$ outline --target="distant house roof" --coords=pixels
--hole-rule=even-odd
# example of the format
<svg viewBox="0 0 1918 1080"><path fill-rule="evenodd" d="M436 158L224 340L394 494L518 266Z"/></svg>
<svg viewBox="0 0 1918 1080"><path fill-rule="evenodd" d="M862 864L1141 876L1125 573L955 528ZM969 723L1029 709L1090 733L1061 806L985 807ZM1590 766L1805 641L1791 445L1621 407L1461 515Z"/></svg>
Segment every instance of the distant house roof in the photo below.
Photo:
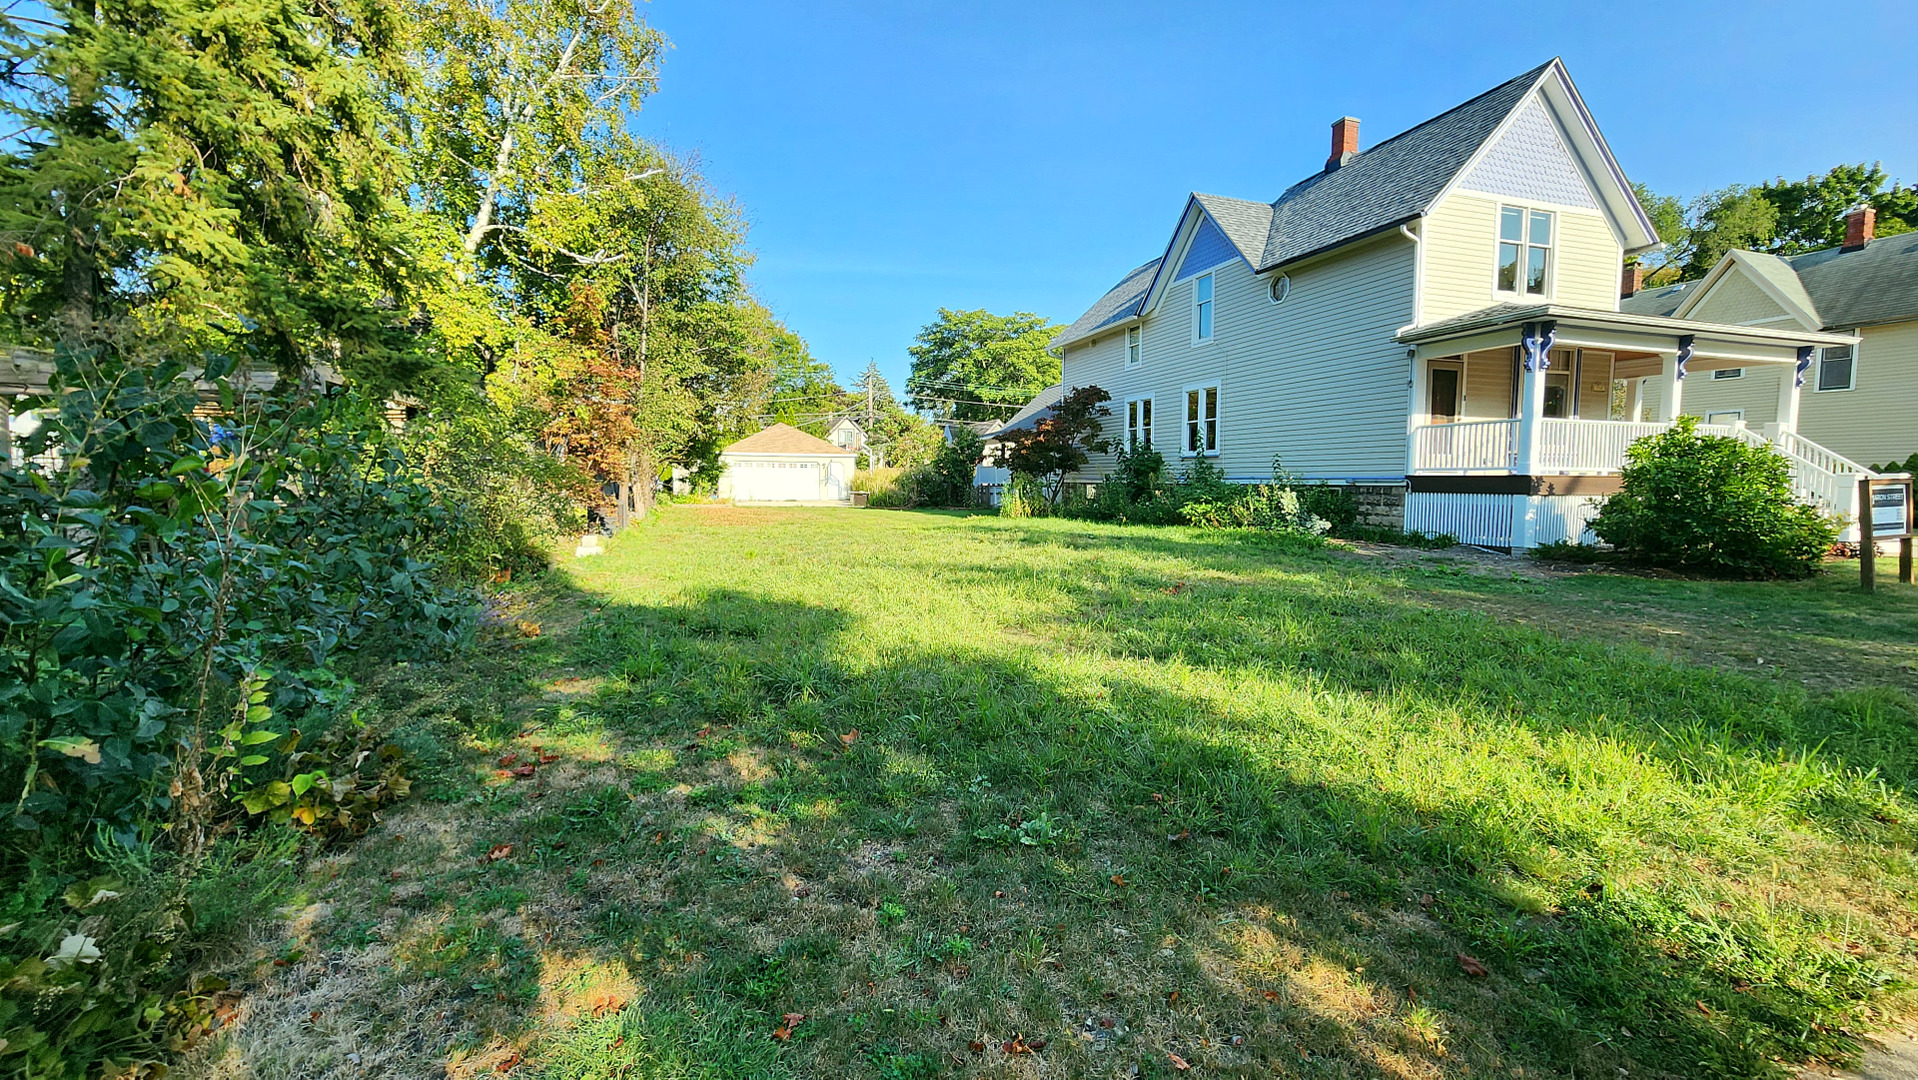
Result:
<svg viewBox="0 0 1918 1080"><path fill-rule="evenodd" d="M1874 239L1862 248L1850 251L1835 247L1786 259L1826 328L1852 327L1918 319L1918 233L1908 233Z"/></svg>
<svg viewBox="0 0 1918 1080"><path fill-rule="evenodd" d="M1697 288L1699 281L1688 281L1674 284L1643 289L1619 301L1620 310L1628 313L1668 318Z"/></svg>
<svg viewBox="0 0 1918 1080"><path fill-rule="evenodd" d="M1290 186L1271 204L1196 193L1190 199L1219 227L1255 272L1264 272L1403 225L1424 215L1535 88L1557 71L1573 109L1581 115L1591 141L1621 189L1619 204L1645 244L1626 243L1630 251L1656 243L1656 234L1580 104L1560 61L1555 58L1447 111L1349 158L1340 167L1324 169ZM1055 348L1072 343L1139 314L1171 248L1166 255L1131 272L1050 344Z"/></svg>
<svg viewBox="0 0 1918 1080"><path fill-rule="evenodd" d="M1734 265L1764 282L1809 315L1820 329L1837 330L1877 324L1918 320L1918 232L1878 238L1858 249L1831 248L1796 256L1779 256L1740 250L1727 255L1726 266L1703 279L1643 290L1620 301L1620 311L1643 315L1672 316L1694 304L1710 284Z"/></svg>
<svg viewBox="0 0 1918 1080"><path fill-rule="evenodd" d="M1056 384L1041 391L1024 407L986 435L988 439L1016 430L1031 428L1041 420L1051 415L1052 409L1064 396L1063 384Z"/></svg>
<svg viewBox="0 0 1918 1080"><path fill-rule="evenodd" d="M836 456L843 457L851 455L852 451L783 423L775 423L758 432L724 448L720 454L770 454Z"/></svg>

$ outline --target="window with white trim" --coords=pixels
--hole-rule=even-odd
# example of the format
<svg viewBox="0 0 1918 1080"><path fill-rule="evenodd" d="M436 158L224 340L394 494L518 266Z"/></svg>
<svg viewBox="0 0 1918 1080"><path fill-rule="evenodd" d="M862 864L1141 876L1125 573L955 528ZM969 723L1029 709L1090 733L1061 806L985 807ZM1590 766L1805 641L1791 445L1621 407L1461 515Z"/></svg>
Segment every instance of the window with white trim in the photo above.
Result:
<svg viewBox="0 0 1918 1080"><path fill-rule="evenodd" d="M1187 456L1214 455L1218 454L1219 385L1215 383L1185 388L1185 415L1182 454Z"/></svg>
<svg viewBox="0 0 1918 1080"><path fill-rule="evenodd" d="M1554 213L1504 205L1500 210L1498 245L1498 260L1495 286L1497 291L1543 298L1549 294L1554 228Z"/></svg>
<svg viewBox="0 0 1918 1080"><path fill-rule="evenodd" d="M1855 355L1854 346L1825 347L1820 353L1815 392L1848 391L1855 387Z"/></svg>
<svg viewBox="0 0 1918 1080"><path fill-rule="evenodd" d="M1214 276L1208 273L1193 279L1193 339L1195 344L1212 341L1214 334Z"/></svg>
<svg viewBox="0 0 1918 1080"><path fill-rule="evenodd" d="M1125 366L1129 368L1139 366L1142 361L1142 327L1134 327L1126 330L1125 335Z"/></svg>
<svg viewBox="0 0 1918 1080"><path fill-rule="evenodd" d="M1744 419L1745 413L1743 409L1710 411L1706 414L1705 422L1709 425L1729 426Z"/></svg>
<svg viewBox="0 0 1918 1080"><path fill-rule="evenodd" d="M1745 373L1745 369L1741 368L1725 368L1723 369L1717 369L1712 372L1712 376L1713 380L1717 380L1738 379L1743 377Z"/></svg>
<svg viewBox="0 0 1918 1080"><path fill-rule="evenodd" d="M1151 450L1153 443L1153 398L1146 397L1129 399L1125 402L1126 416L1126 446L1135 450Z"/></svg>

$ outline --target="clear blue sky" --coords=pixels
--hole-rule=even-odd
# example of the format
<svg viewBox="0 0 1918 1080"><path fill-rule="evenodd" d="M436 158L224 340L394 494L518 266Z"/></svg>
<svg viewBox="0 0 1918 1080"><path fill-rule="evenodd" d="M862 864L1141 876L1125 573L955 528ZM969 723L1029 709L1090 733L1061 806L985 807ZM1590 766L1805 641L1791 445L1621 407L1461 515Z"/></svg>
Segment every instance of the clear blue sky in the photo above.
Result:
<svg viewBox="0 0 1918 1080"><path fill-rule="evenodd" d="M1907 184L1918 182L1918 3L1412 4L1235 2L1071 3L1049 0L887 3L846 0L655 0L640 11L673 40L658 93L638 118L640 131L698 160L714 187L738 200L752 226L754 291L848 381L873 357L897 389L907 370L906 346L940 306L1040 313L1068 323L1131 267L1158 255L1190 190L1268 200L1324 162L1332 119L1358 116L1365 148L1560 54L1629 176L1661 192L1688 197L1726 184L1821 172L1835 163L1878 160Z"/></svg>

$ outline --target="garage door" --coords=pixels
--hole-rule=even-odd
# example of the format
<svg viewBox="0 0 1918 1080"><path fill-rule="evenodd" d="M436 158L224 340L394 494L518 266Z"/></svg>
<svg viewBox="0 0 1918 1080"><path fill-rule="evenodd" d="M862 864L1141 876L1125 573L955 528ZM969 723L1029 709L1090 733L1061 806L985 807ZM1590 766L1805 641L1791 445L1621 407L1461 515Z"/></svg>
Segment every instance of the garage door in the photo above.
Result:
<svg viewBox="0 0 1918 1080"><path fill-rule="evenodd" d="M741 502L819 501L822 497L821 464L814 462L792 462L748 461L731 464L733 500Z"/></svg>

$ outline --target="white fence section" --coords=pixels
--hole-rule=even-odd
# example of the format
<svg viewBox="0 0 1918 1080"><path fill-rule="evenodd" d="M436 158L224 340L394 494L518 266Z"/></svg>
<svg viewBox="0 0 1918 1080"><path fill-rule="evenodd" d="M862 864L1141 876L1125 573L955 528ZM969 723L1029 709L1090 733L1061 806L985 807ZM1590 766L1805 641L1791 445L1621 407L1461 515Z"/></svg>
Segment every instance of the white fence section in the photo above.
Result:
<svg viewBox="0 0 1918 1080"><path fill-rule="evenodd" d="M1451 534L1464 543L1495 547L1510 547L1512 543L1512 511L1514 497L1509 495L1409 492L1406 498L1406 529L1432 534Z"/></svg>
<svg viewBox="0 0 1918 1080"><path fill-rule="evenodd" d="M1518 420L1494 420L1490 421L1469 421L1419 426L1413 430L1412 471L1417 472L1444 473L1467 473L1478 472L1509 473L1515 468Z"/></svg>
<svg viewBox="0 0 1918 1080"><path fill-rule="evenodd" d="M1534 538L1541 544L1563 541L1591 544L1597 542L1596 537L1587 532L1591 520L1598 512L1600 499L1589 496L1533 496Z"/></svg>

